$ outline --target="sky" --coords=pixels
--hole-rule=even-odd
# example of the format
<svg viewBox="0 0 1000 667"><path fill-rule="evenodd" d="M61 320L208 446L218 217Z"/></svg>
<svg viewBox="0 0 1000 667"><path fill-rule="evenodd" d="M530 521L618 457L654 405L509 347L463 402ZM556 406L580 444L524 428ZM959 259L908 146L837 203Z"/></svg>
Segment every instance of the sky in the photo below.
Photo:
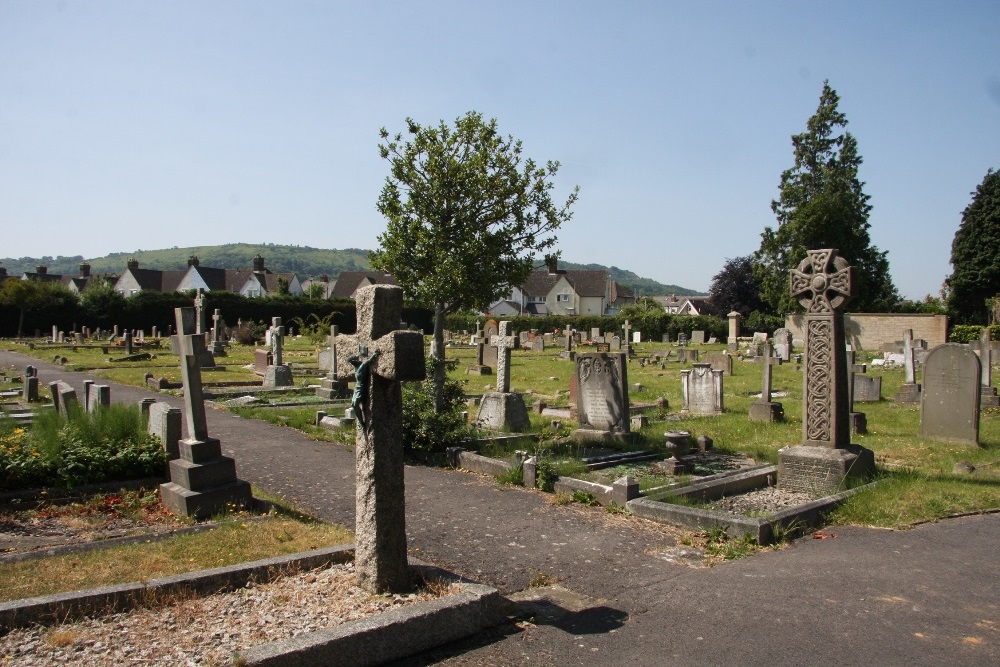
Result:
<svg viewBox="0 0 1000 667"><path fill-rule="evenodd" d="M451 123L472 109L497 120L500 130L522 141L525 157L562 163L554 180L557 202L580 186L574 217L557 232L563 260L621 267L662 282L705 291L726 260L755 252L765 226L777 226L770 204L777 197L781 173L793 165L791 135L805 131L826 79L837 92L864 161L859 175L871 200L870 236L888 256L893 282L907 299L938 294L950 268L950 245L974 190L990 168L1000 168L1000 57L996 51L1000 1L715 2L547 0L254 1L250 0L0 0L0 257L84 255L239 242L288 244L327 248L375 248L386 223L375 207L389 168L378 152L379 128L403 133L407 116L423 124Z"/></svg>

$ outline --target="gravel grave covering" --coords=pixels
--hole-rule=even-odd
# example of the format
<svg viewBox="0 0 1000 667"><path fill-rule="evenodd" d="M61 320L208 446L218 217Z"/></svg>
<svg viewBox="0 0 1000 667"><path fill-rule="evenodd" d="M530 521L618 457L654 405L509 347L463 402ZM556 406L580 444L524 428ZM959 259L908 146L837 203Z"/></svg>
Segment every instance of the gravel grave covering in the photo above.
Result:
<svg viewBox="0 0 1000 667"><path fill-rule="evenodd" d="M759 516L772 514L781 510L811 502L815 499L807 493L785 491L772 486L717 500L710 503L710 508L744 516Z"/></svg>
<svg viewBox="0 0 1000 667"><path fill-rule="evenodd" d="M405 605L438 597L424 589L408 595L372 595L355 586L353 563L347 563L285 576L269 583L252 584L232 592L172 601L167 605L52 626L15 630L0 638L0 665L17 665L25 667L47 667L53 665L86 665L96 667L128 665L230 665L240 650L343 624Z"/></svg>

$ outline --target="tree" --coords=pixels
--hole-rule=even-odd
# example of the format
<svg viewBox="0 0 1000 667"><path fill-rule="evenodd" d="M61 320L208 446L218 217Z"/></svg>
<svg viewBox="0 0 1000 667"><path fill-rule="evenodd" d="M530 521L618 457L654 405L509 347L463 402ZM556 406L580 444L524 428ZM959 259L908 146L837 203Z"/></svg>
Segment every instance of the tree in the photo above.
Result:
<svg viewBox="0 0 1000 667"><path fill-rule="evenodd" d="M710 314L726 318L730 312L735 311L740 313L744 320L754 311L766 310L760 296L760 284L754 274L754 263L752 254L726 260L722 269L714 276L709 289L709 304Z"/></svg>
<svg viewBox="0 0 1000 667"><path fill-rule="evenodd" d="M990 311L987 302L1000 294L1000 173L991 168L972 194L972 201L962 213L962 220L953 240L951 258L953 273L947 280L949 310L956 322L965 323L986 324Z"/></svg>
<svg viewBox="0 0 1000 667"><path fill-rule="evenodd" d="M868 219L872 207L857 174L862 161L855 138L843 129L847 124L846 116L838 110L839 96L825 81L817 111L807 122L807 131L792 137L796 165L782 173L779 199L770 203L778 222L777 230L768 226L762 234L761 246L755 254L755 276L761 282L761 299L778 313L785 314L799 307L789 294L789 271L798 265L809 249L834 248L854 267L857 280L857 296L851 301L851 309L860 312L890 311L900 298L889 274L887 255L871 244Z"/></svg>
<svg viewBox="0 0 1000 667"><path fill-rule="evenodd" d="M43 282L32 280L19 280L15 278L8 278L0 287L0 305L19 308L19 316L17 337L22 338L25 312L47 308L54 309L65 308L76 302L76 296L60 283L55 281Z"/></svg>
<svg viewBox="0 0 1000 667"><path fill-rule="evenodd" d="M431 355L434 360L435 410L443 409L444 365L443 327L445 315L467 308L485 310L492 302L526 280L533 267L536 253L544 253L556 243L555 231L572 217L570 209L579 194L576 187L561 208L552 199L553 180L560 163L551 161L542 166L522 157L522 142L499 132L495 118L485 122L481 114L472 110L455 121L454 129L442 121L436 126L423 126L407 117L407 140L381 129L380 155L391 166L376 207L387 219L387 230L379 236L380 248L371 254L371 267L391 273L409 299L434 307L434 334Z"/></svg>
<svg viewBox="0 0 1000 667"><path fill-rule="evenodd" d="M326 293L326 284L319 282L315 282L310 284L305 293L308 299L312 300L319 299L323 299Z"/></svg>

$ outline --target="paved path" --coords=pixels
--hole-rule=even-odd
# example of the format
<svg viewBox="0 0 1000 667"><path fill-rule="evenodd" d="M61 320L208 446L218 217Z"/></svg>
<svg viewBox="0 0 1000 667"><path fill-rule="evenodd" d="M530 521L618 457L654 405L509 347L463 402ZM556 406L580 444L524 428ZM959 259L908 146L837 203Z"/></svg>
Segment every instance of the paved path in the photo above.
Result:
<svg viewBox="0 0 1000 667"><path fill-rule="evenodd" d="M407 535L412 554L512 594L544 577L567 590L544 591L550 598L533 606L535 623L503 626L486 635L404 664L491 665L553 664L606 665L754 665L845 664L1000 665L1000 514L957 519L899 532L848 527L833 530L836 539L801 539L783 550L712 568L693 568L668 560L678 532L669 528L592 508L550 506L546 494L498 485L469 473L407 466ZM237 462L239 476L327 520L353 526L353 454L342 446L316 441L292 430L209 410L209 432ZM0 352L0 365L22 367L30 363L39 368L41 385L60 378L80 389L87 376L8 352ZM113 384L112 399L131 403L149 395L180 407L180 399Z"/></svg>

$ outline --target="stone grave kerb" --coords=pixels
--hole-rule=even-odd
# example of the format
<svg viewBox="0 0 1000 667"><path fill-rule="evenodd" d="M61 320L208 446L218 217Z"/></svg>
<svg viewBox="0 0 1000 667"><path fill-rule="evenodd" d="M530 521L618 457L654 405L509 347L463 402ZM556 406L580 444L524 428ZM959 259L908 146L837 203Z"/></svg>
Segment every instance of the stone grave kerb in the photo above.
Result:
<svg viewBox="0 0 1000 667"><path fill-rule="evenodd" d="M426 375L423 337L419 332L398 330L402 316L403 292L398 286L372 285L361 288L356 294L357 334L337 336L336 343L343 348L338 360L338 374L355 376L354 408L358 416L356 424L356 495L355 568L358 584L368 591L402 593L409 589L410 582L406 548L405 517L404 456L402 438L402 404L401 381L422 380Z"/></svg>
<svg viewBox="0 0 1000 667"><path fill-rule="evenodd" d="M490 344L497 348L498 351L496 391L502 393L510 393L510 376L511 354L514 344L514 337L510 333L511 321L501 321L499 324L499 334L491 337Z"/></svg>

